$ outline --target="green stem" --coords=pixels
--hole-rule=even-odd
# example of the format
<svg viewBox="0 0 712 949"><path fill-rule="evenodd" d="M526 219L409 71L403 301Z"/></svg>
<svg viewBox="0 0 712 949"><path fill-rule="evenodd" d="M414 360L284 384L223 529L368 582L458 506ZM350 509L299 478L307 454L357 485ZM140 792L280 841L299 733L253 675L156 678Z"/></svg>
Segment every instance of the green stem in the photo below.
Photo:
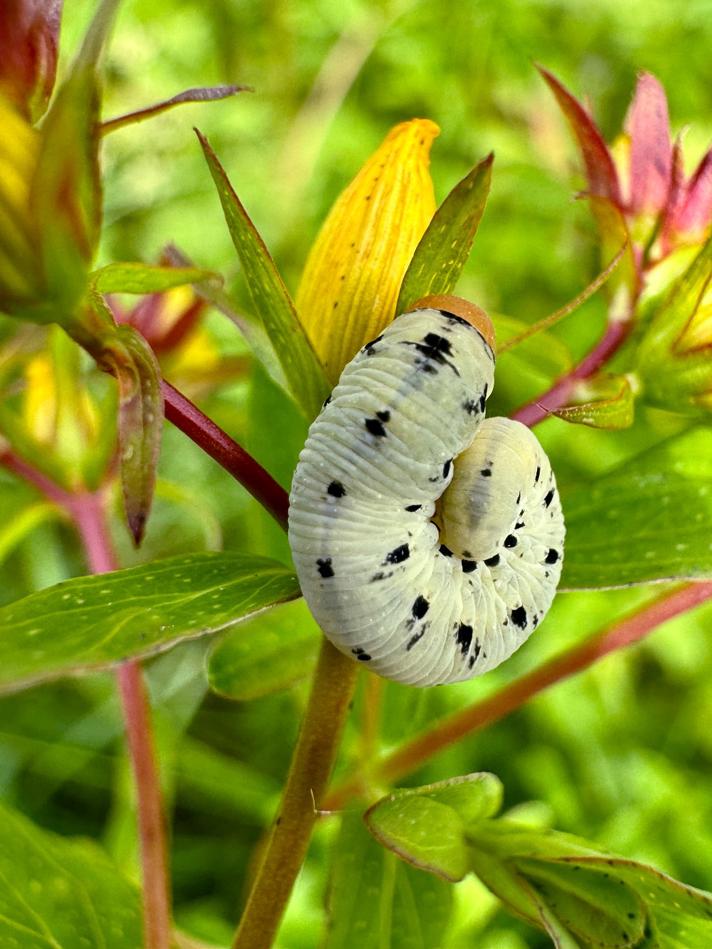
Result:
<svg viewBox="0 0 712 949"><path fill-rule="evenodd" d="M508 684L494 694L447 717L422 734L406 742L375 764L371 774L374 781L390 783L416 770L441 751L509 714L548 687L585 669L604 656L639 641L664 622L691 609L712 598L712 581L687 584L667 592L620 620L596 632L580 643L554 657L529 673ZM326 809L340 809L351 798L363 793L363 781L360 775L355 775L330 792L323 803Z"/></svg>
<svg viewBox="0 0 712 949"><path fill-rule="evenodd" d="M272 945L297 875L305 858L312 831L338 749L341 733L354 691L358 670L358 665L324 639L297 745L292 760L279 812L272 829L263 859L254 881L232 949L269 949Z"/></svg>

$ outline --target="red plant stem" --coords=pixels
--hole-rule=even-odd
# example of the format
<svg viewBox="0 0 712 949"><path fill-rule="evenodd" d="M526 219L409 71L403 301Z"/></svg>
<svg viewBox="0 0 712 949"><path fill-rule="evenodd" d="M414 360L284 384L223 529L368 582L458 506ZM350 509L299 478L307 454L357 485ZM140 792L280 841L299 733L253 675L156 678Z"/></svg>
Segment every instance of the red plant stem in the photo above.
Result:
<svg viewBox="0 0 712 949"><path fill-rule="evenodd" d="M546 393L515 411L510 417L530 427L535 425L566 404L577 382L590 377L602 367L620 347L627 337L631 327L630 320L614 320L609 323L603 336L597 344L576 367L558 380Z"/></svg>
<svg viewBox="0 0 712 949"><path fill-rule="evenodd" d="M151 726L149 707L140 666L137 662L129 661L118 667L117 677L129 750L136 786L143 883L144 930L146 949L171 949L171 921L167 850L162 799ZM107 524L103 492L70 492L54 483L50 478L7 448L0 453L0 463L36 488L70 517L81 539L88 565L92 573L99 574L116 570L118 566Z"/></svg>
<svg viewBox="0 0 712 949"><path fill-rule="evenodd" d="M143 900L144 934L146 949L171 949L172 929L165 819L147 695L140 664L133 660L119 665L117 679L122 706L129 754L135 779L143 881ZM107 524L103 496L97 493L72 496L70 511L82 542L91 572L97 574L116 570L118 566Z"/></svg>
<svg viewBox="0 0 712 949"><path fill-rule="evenodd" d="M164 379L161 384L164 397L166 418L177 427L242 484L246 489L275 519L286 530L289 500L287 493L258 462L188 399Z"/></svg>
<svg viewBox="0 0 712 949"><path fill-rule="evenodd" d="M565 651L492 695L449 716L421 735L405 743L375 764L371 776L376 782L392 782L414 771L435 755L464 737L502 718L548 687L581 671L608 654L639 641L664 622L691 609L712 598L712 582L699 582L677 587L620 620L594 633L581 643ZM356 776L335 789L324 800L323 807L328 810L342 808L350 797L363 792L363 778Z"/></svg>

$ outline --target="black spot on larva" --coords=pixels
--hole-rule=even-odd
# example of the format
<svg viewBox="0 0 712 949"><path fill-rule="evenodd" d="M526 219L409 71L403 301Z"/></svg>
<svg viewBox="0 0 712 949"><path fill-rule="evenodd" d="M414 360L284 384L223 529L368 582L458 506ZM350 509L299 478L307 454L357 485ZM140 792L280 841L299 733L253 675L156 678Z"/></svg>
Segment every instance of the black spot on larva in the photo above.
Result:
<svg viewBox="0 0 712 949"><path fill-rule="evenodd" d="M484 562L487 566L492 567L497 566L500 561L500 554L496 554L491 557L484 560Z"/></svg>
<svg viewBox="0 0 712 949"><path fill-rule="evenodd" d="M517 545L518 541L517 537L511 533L505 538L504 543L504 547L509 549L513 548Z"/></svg>
<svg viewBox="0 0 712 949"><path fill-rule="evenodd" d="M557 550L553 548L550 548L547 553L545 560L545 563L549 564L553 564L557 562L559 558L559 554Z"/></svg>
<svg viewBox="0 0 712 949"><path fill-rule="evenodd" d="M473 560L462 560L462 569L464 573L468 573L472 572L477 569L477 562Z"/></svg>
<svg viewBox="0 0 712 949"><path fill-rule="evenodd" d="M363 421L368 432L373 435L379 437L386 437L386 431L381 421L377 419L368 418Z"/></svg>
<svg viewBox="0 0 712 949"><path fill-rule="evenodd" d="M477 638L475 641L473 652L473 659L477 659L481 651L481 644Z"/></svg>
<svg viewBox="0 0 712 949"><path fill-rule="evenodd" d="M408 651L422 638L425 633L427 629L427 624L424 624L423 628L418 631L417 633L412 636L406 645L405 649Z"/></svg>
<svg viewBox="0 0 712 949"><path fill-rule="evenodd" d="M372 348L383 338L383 333L369 342L364 346L362 351L368 356L373 355L376 351Z"/></svg>
<svg viewBox="0 0 712 949"><path fill-rule="evenodd" d="M444 463L443 468L443 478L447 478L448 475L452 464L452 459L449 460Z"/></svg>
<svg viewBox="0 0 712 949"><path fill-rule="evenodd" d="M382 580L386 578L386 574L384 572L380 571L372 576L370 582L377 582Z"/></svg>
<svg viewBox="0 0 712 949"><path fill-rule="evenodd" d="M412 345L427 361L421 365L422 370L428 372L436 371L432 363L449 366L457 376L461 375L455 364L445 357L452 355L451 342L445 338L434 333L427 333L421 342L404 341L404 345Z"/></svg>
<svg viewBox="0 0 712 949"><path fill-rule="evenodd" d="M515 525L515 529L520 529L525 527L526 526L524 521L518 521Z"/></svg>
<svg viewBox="0 0 712 949"><path fill-rule="evenodd" d="M477 414L478 411L482 411L482 407L477 400L472 399L468 399L463 402L462 406L464 410L467 414L472 415Z"/></svg>
<svg viewBox="0 0 712 949"><path fill-rule="evenodd" d="M481 469L480 473L482 477L491 477L492 473L491 469L489 468L483 468L485 469Z"/></svg>
<svg viewBox="0 0 712 949"><path fill-rule="evenodd" d="M522 605L511 611L510 616L513 623L519 628L524 629L527 624L527 615L526 610Z"/></svg>
<svg viewBox="0 0 712 949"><path fill-rule="evenodd" d="M469 657L468 664L469 669L472 669L475 663L476 659L477 658L473 655Z"/></svg>
<svg viewBox="0 0 712 949"><path fill-rule="evenodd" d="M421 595L419 595L414 602L412 608L412 615L417 619L422 619L427 614L429 607L429 601Z"/></svg>
<svg viewBox="0 0 712 949"><path fill-rule="evenodd" d="M386 424L390 419L390 411L386 410L376 412L377 418Z"/></svg>
<svg viewBox="0 0 712 949"><path fill-rule="evenodd" d="M408 512L412 512L410 513L417 511L421 509L421 505L419 504L413 504L405 507L405 511Z"/></svg>
<svg viewBox="0 0 712 949"><path fill-rule="evenodd" d="M338 498L342 497L347 493L342 483L339 481L334 480L328 485L327 489L327 493L331 496Z"/></svg>
<svg viewBox="0 0 712 949"><path fill-rule="evenodd" d="M439 548L439 551L443 556L450 557L452 556L452 552L446 545L442 544Z"/></svg>
<svg viewBox="0 0 712 949"><path fill-rule="evenodd" d="M317 559L316 563L319 573L322 578L330 578L334 576L334 571L332 567L332 562L331 558L326 558L324 559Z"/></svg>
<svg viewBox="0 0 712 949"><path fill-rule="evenodd" d="M370 661L372 657L367 653L360 647L355 647L351 651L358 661Z"/></svg>
<svg viewBox="0 0 712 949"><path fill-rule="evenodd" d="M540 466L537 466L535 474L535 482L536 484L539 480L541 472L541 470Z"/></svg>
<svg viewBox="0 0 712 949"><path fill-rule="evenodd" d="M484 394L483 393L480 397L479 402L479 410L480 412L484 412L486 399Z"/></svg>
<svg viewBox="0 0 712 949"><path fill-rule="evenodd" d="M401 563L408 559L410 555L409 545L406 542L388 553L383 564L396 564Z"/></svg>
<svg viewBox="0 0 712 949"><path fill-rule="evenodd" d="M546 495L544 499L544 505L547 509L549 507L553 499L554 495L554 489L550 489Z"/></svg>
<svg viewBox="0 0 712 949"><path fill-rule="evenodd" d="M323 408L325 408L332 400L332 395L330 395L324 400L323 404Z"/></svg>
<svg viewBox="0 0 712 949"><path fill-rule="evenodd" d="M461 623L458 628L456 636L457 642L460 647L462 655L465 656L469 650L472 641L473 629L471 625Z"/></svg>

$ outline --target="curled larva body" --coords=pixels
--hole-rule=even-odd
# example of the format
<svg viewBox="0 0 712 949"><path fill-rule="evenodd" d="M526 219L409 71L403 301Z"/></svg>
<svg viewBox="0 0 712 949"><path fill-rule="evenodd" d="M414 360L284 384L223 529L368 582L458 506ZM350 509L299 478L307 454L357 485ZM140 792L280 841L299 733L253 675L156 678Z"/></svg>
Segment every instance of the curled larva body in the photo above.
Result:
<svg viewBox="0 0 712 949"><path fill-rule="evenodd" d="M494 382L494 356L489 344L473 326L449 312L428 308L402 315L349 362L325 407L311 427L293 481L290 498L289 541L303 593L321 628L338 648L389 679L420 686L459 681L483 673L509 657L540 623L554 597L562 566L565 527L551 465L535 437L525 426L505 418L485 419L485 404Z"/></svg>

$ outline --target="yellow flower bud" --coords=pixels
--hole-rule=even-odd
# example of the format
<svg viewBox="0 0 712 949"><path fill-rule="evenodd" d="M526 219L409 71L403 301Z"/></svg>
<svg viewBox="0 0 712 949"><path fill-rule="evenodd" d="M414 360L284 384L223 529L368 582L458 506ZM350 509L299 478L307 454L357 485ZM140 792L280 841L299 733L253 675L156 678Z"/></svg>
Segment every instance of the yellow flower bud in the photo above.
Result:
<svg viewBox="0 0 712 949"><path fill-rule="evenodd" d="M435 199L429 169L430 145L440 131L432 121L415 119L396 126L336 201L310 251L296 298L296 305L302 323L330 381L336 382L344 366L364 343L375 337L393 318L401 282L416 247L435 211Z"/></svg>

